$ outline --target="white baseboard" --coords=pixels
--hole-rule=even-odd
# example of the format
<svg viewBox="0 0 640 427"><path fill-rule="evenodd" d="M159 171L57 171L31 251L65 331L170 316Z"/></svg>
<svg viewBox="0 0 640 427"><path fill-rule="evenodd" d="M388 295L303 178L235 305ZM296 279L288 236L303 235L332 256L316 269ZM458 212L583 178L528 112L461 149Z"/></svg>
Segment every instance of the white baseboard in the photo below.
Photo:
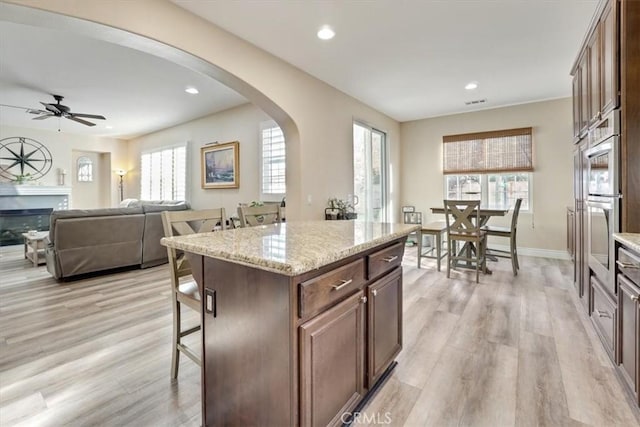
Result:
<svg viewBox="0 0 640 427"><path fill-rule="evenodd" d="M537 257L557 259L564 260L570 260L571 258L566 250L552 250L536 248L532 248L518 247L518 255ZM509 246L501 245L495 245L491 244L489 250L491 248L505 251L509 251Z"/></svg>

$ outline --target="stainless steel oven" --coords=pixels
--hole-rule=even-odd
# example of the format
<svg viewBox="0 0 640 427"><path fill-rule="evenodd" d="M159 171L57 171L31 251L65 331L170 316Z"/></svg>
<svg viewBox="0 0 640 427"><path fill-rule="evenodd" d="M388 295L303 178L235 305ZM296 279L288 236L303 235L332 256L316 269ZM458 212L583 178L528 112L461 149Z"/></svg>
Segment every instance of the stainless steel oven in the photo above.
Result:
<svg viewBox="0 0 640 427"><path fill-rule="evenodd" d="M619 111L614 111L606 118L590 133L590 148L586 151L587 161L588 194L587 199L588 253L588 260L589 266L600 280L615 295L615 268L613 264L614 254L613 233L620 231L620 197L619 176L620 172L619 163Z"/></svg>

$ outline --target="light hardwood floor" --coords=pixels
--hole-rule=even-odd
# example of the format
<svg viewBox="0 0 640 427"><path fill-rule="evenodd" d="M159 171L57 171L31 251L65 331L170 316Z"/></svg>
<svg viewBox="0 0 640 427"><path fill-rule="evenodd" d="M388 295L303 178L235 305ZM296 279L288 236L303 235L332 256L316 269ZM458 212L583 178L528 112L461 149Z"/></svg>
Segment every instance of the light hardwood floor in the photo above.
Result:
<svg viewBox="0 0 640 427"><path fill-rule="evenodd" d="M585 314L578 308L571 282L571 264L562 261L521 257L521 273L514 279L508 259L490 265L495 274L481 277L480 284L475 284L473 273L454 272L451 280L435 270L433 261L423 260L423 269L416 269L415 248L407 248L404 265L404 347L391 378L370 402L356 425L444 426L449 425L480 426L583 426L640 426L638 412L631 407ZM22 256L21 247L0 248L0 425L200 426L200 369L188 359L182 358L178 381L170 381L171 308L167 265L144 270L135 270L59 284L49 276L44 266L34 268Z"/></svg>

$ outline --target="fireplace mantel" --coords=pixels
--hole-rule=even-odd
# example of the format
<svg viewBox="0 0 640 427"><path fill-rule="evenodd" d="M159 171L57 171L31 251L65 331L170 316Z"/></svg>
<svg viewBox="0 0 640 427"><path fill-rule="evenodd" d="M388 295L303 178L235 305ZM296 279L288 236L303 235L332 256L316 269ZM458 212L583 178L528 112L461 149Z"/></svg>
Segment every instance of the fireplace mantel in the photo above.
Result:
<svg viewBox="0 0 640 427"><path fill-rule="evenodd" d="M71 187L59 186L23 185L0 184L0 209L29 209L50 208L56 210L64 210L69 209L71 196Z"/></svg>
<svg viewBox="0 0 640 427"><path fill-rule="evenodd" d="M71 193L71 188L63 186L51 186L29 185L19 185L5 184L0 186L0 197L5 196L69 196Z"/></svg>

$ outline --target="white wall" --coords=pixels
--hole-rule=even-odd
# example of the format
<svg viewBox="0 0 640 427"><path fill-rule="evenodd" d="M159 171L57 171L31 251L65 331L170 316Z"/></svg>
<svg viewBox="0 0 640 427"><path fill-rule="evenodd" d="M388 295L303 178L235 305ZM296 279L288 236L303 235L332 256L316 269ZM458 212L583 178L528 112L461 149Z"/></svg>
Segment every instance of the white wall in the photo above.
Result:
<svg viewBox="0 0 640 427"><path fill-rule="evenodd" d="M246 104L241 106L131 140L129 146L130 171L127 175L127 182L125 197L140 198L140 155L142 151L188 142L187 163L188 174L187 179L187 197L193 207L197 209L225 207L228 217L235 214L238 203L260 200L259 181L260 160L259 147L260 122L271 120L263 111L251 104ZM201 189L200 147L215 141L221 142L240 141L240 185L238 189Z"/></svg>
<svg viewBox="0 0 640 427"><path fill-rule="evenodd" d="M98 153L110 153L112 169L122 168L127 161L127 142L119 139L80 135L64 132L39 130L9 126L0 126L0 139L17 136L31 138L43 144L51 153L53 160L52 169L38 182L42 185L53 186L58 185L58 172L60 168L67 171L65 185L71 187L73 176L76 172L76 165L73 155L74 150ZM70 209L78 206L89 207L118 206L119 197L116 174L110 173L109 178L105 180L105 175L102 175L106 189L108 200L101 199L96 201L101 206L88 206L82 203L83 194L74 194L72 189Z"/></svg>
<svg viewBox="0 0 640 427"><path fill-rule="evenodd" d="M111 207L111 200L110 196L111 188L111 178L112 170L110 166L110 153L104 153L72 150L72 169L67 171L66 181L72 186L72 204L73 208L83 209L104 208ZM85 157L90 159L93 163L93 180L89 182L79 181L78 176L77 162L79 157Z"/></svg>
<svg viewBox="0 0 640 427"><path fill-rule="evenodd" d="M556 100L408 122L401 124L402 153L401 158L402 205L416 205L416 210L423 212L423 221L442 220L442 215L432 215L429 208L443 204L442 137L446 135L525 127L533 127L534 166L532 191L533 195L533 212L521 213L518 222L518 247L541 249L559 252L552 255L564 256L566 245L566 207L572 205L573 148L572 139L572 106L570 98ZM511 216L503 218L492 218L490 224L507 226ZM498 244L508 244L503 240L494 240Z"/></svg>

